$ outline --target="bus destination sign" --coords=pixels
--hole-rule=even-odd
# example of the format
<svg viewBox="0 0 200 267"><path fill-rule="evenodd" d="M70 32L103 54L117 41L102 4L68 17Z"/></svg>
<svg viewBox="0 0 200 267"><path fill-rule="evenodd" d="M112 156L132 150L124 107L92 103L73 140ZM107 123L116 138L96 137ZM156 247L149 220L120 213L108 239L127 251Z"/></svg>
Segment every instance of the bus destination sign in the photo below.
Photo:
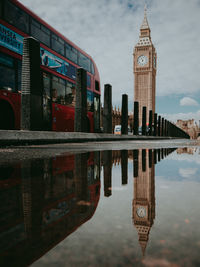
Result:
<svg viewBox="0 0 200 267"><path fill-rule="evenodd" d="M1 24L0 25L0 45L4 46L4 47L9 49L17 53L22 55L23 51L23 38L22 36L18 34Z"/></svg>

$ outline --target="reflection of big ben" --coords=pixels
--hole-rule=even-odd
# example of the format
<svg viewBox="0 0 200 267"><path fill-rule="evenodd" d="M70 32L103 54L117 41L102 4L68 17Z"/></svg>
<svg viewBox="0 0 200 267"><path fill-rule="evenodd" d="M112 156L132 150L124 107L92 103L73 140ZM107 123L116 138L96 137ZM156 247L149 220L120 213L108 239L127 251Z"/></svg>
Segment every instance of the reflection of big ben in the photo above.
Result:
<svg viewBox="0 0 200 267"><path fill-rule="evenodd" d="M133 222L138 232L140 246L144 255L148 240L151 227L153 225L153 221L155 217L155 183L154 185L155 171L154 165L153 163L152 150L139 150L138 161L138 176L134 178L134 188L133 211Z"/></svg>
<svg viewBox="0 0 200 267"><path fill-rule="evenodd" d="M155 111L155 99L156 77L156 64L157 58L156 51L152 43L151 38L151 31L148 24L146 13L146 9L145 7L144 18L143 22L140 28L140 35L139 40L134 49L134 56L133 60L134 68L133 70L134 74L134 101L139 102L139 126L143 125L142 124L142 107L145 106L147 111L147 123L149 120L149 110Z"/></svg>

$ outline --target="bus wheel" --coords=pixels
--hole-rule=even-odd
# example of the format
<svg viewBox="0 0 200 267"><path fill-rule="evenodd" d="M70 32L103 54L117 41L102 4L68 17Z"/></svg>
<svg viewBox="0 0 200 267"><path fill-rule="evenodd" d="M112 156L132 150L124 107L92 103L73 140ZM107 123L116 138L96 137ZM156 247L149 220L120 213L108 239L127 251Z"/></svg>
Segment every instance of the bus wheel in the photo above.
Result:
<svg viewBox="0 0 200 267"><path fill-rule="evenodd" d="M9 130L14 129L15 127L15 120L14 113L12 107L8 103L4 101L0 101L0 129Z"/></svg>

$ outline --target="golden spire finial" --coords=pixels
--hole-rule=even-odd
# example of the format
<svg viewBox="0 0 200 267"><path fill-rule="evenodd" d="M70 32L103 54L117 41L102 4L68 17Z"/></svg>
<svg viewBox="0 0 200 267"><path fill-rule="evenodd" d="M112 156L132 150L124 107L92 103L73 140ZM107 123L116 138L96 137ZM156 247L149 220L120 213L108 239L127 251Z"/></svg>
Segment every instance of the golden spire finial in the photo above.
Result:
<svg viewBox="0 0 200 267"><path fill-rule="evenodd" d="M147 10L147 6L145 2L144 9L144 16L146 16Z"/></svg>
<svg viewBox="0 0 200 267"><path fill-rule="evenodd" d="M144 11L144 17L143 22L140 29L149 29L149 27L147 19L147 6L145 2Z"/></svg>

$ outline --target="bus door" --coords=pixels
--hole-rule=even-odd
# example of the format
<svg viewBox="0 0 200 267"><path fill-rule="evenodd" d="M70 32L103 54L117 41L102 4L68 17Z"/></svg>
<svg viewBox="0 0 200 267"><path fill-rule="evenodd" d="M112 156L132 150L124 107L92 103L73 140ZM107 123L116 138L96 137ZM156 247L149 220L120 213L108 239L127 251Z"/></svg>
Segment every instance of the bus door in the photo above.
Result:
<svg viewBox="0 0 200 267"><path fill-rule="evenodd" d="M50 75L44 72L43 73L43 87L44 85L43 92L43 130L51 130L52 128L52 107L51 90L51 82Z"/></svg>

